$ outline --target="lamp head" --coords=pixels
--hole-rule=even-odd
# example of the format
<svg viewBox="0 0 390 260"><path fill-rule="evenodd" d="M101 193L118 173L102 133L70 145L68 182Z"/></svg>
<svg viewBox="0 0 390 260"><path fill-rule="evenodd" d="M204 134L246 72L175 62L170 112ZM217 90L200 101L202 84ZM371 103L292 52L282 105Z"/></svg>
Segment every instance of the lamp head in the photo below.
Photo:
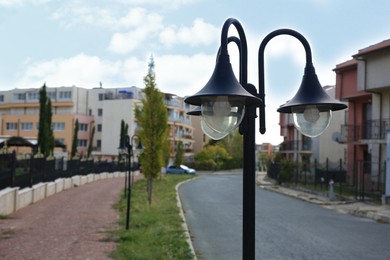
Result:
<svg viewBox="0 0 390 260"><path fill-rule="evenodd" d="M347 108L347 106L331 97L324 91L315 72L314 66L310 63L306 64L305 73L302 80L301 86L295 96L285 104L281 106L277 111L283 113L293 113L294 123L297 129L303 134L310 137L315 137L323 133L329 126L333 111L339 110Z"/></svg>
<svg viewBox="0 0 390 260"><path fill-rule="evenodd" d="M201 106L196 106L193 110L189 111L186 113L187 115L196 116L201 116Z"/></svg>
<svg viewBox="0 0 390 260"><path fill-rule="evenodd" d="M219 136L225 136L237 127L241 123L245 110L245 105L253 105L257 106L261 104L261 100L250 93L240 84L234 74L229 58L229 54L219 54L214 71L208 83L198 92L194 95L186 98L184 102L201 107L201 113L203 124L207 125L207 127L202 127L205 133L213 139ZM192 114L199 115L199 111Z"/></svg>

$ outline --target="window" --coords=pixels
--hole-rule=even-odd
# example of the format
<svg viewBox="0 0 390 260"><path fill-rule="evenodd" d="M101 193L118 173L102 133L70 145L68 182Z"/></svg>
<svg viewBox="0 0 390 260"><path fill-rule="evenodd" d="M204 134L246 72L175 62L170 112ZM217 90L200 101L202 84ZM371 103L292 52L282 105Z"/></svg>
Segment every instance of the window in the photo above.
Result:
<svg viewBox="0 0 390 260"><path fill-rule="evenodd" d="M6 130L17 130L18 126L19 125L15 122L7 122L6 125Z"/></svg>
<svg viewBox="0 0 390 260"><path fill-rule="evenodd" d="M77 142L77 147L87 147L87 140L85 139L78 139Z"/></svg>
<svg viewBox="0 0 390 260"><path fill-rule="evenodd" d="M28 98L29 100L33 100L35 101L39 100L39 93L37 92L31 92L29 93L28 94Z"/></svg>
<svg viewBox="0 0 390 260"><path fill-rule="evenodd" d="M99 138L97 141L97 147L100 148L101 148L101 140Z"/></svg>
<svg viewBox="0 0 390 260"><path fill-rule="evenodd" d="M21 130L24 131L32 131L33 127L33 123L31 122L22 122L21 125Z"/></svg>
<svg viewBox="0 0 390 260"><path fill-rule="evenodd" d="M53 131L64 131L65 129L65 122L56 122L52 124Z"/></svg>
<svg viewBox="0 0 390 260"><path fill-rule="evenodd" d="M102 132L102 126L103 125L99 124L97 126L97 132Z"/></svg>
<svg viewBox="0 0 390 260"><path fill-rule="evenodd" d="M98 109L98 116L102 116L103 114L103 109Z"/></svg>
<svg viewBox="0 0 390 260"><path fill-rule="evenodd" d="M0 95L0 102L4 102L4 95Z"/></svg>
<svg viewBox="0 0 390 260"><path fill-rule="evenodd" d="M79 126L79 131L85 132L88 131L88 124L82 123L80 123Z"/></svg>
<svg viewBox="0 0 390 260"><path fill-rule="evenodd" d="M56 100L56 92L52 92L54 91L50 92L47 92L47 97L51 99L52 100Z"/></svg>
<svg viewBox="0 0 390 260"><path fill-rule="evenodd" d="M24 101L26 98L26 94L24 93L15 93L14 96L14 100L17 101Z"/></svg>
<svg viewBox="0 0 390 260"><path fill-rule="evenodd" d="M72 92L70 91L60 91L59 94L59 99L62 100L71 100L72 96Z"/></svg>
<svg viewBox="0 0 390 260"><path fill-rule="evenodd" d="M104 93L99 93L98 95L98 99L99 101L103 101L104 99Z"/></svg>

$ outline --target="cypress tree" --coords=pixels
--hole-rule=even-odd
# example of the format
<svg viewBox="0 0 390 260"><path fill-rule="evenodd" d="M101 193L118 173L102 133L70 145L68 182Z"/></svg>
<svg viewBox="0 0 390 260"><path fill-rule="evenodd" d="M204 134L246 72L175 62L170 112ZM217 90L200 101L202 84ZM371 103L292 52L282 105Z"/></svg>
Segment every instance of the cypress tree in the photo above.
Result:
<svg viewBox="0 0 390 260"><path fill-rule="evenodd" d="M168 126L168 113L164 101L164 95L157 89L157 85L155 80L154 63L152 56L149 63L149 66L148 74L144 78L145 87L143 90L145 97L142 101L142 108L136 107L135 112L135 116L139 123L140 128L139 135L142 141L144 148L144 150L140 157L143 173L147 181L148 202L150 206L152 202L152 195L153 179L159 175L160 170L164 163L163 151Z"/></svg>

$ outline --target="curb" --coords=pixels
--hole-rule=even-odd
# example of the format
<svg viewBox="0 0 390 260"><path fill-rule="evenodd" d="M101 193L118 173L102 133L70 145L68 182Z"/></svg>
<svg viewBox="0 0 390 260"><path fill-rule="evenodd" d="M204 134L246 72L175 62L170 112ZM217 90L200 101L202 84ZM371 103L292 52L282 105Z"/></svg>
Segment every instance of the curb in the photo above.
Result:
<svg viewBox="0 0 390 260"><path fill-rule="evenodd" d="M258 187L268 191L276 192L281 194L287 196L307 202L314 204L330 209L334 210L340 213L353 215L353 216L365 218L373 220L379 223L390 224L390 215L382 212L378 212L377 210L373 209L362 209L358 207L349 209L337 208L338 205L344 205L349 203L347 202L328 202L317 199L316 196L309 194L295 194L292 192L286 192L281 189L275 188L269 185L264 185L260 183L257 183Z"/></svg>
<svg viewBox="0 0 390 260"><path fill-rule="evenodd" d="M180 210L180 212L179 214L183 221L182 226L184 230L187 242L193 255L193 259L195 260L199 260L198 259L193 246L192 241L190 234L190 233L186 220L182 205L178 189L179 189L181 185L196 179L200 177L196 177L191 179L190 179L177 184L175 188L176 189L176 193L177 205Z"/></svg>

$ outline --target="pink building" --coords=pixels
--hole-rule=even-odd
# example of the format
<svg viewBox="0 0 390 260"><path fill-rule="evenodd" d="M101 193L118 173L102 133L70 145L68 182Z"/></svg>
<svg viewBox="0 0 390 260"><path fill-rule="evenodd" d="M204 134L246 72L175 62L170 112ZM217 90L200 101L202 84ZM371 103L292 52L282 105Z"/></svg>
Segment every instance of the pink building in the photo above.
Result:
<svg viewBox="0 0 390 260"><path fill-rule="evenodd" d="M355 185L361 191L383 192L383 184L385 168L386 152L386 132L390 130L390 40L387 40L360 50L357 54L353 55L353 59L337 65L334 70L336 74L336 98L348 102L349 109L346 124L341 127L341 135L340 142L347 143L347 170L348 182Z"/></svg>

